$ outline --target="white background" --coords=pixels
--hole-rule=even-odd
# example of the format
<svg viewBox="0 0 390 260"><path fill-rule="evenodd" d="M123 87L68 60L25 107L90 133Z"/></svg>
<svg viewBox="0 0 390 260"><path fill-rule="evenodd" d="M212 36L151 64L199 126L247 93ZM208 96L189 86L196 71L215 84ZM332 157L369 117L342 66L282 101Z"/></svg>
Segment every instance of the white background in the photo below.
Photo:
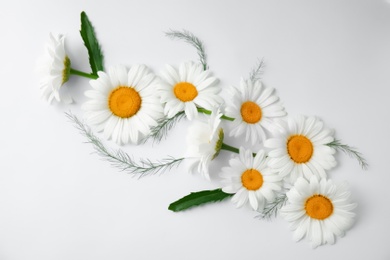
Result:
<svg viewBox="0 0 390 260"><path fill-rule="evenodd" d="M389 115L390 61L390 3L380 0L339 1L286 0L268 1L208 1L204 0L190 1L85 1L75 0L59 1L43 0L5 1L0 1L0 97L0 260L127 259L390 259L388 236L390 229L389 189L390 181L389 163L390 131ZM79 35L79 15L84 9L95 27L104 51L106 65L144 63L158 74L166 63L176 66L185 61L198 59L194 50L184 43L166 38L163 33L170 29L188 29L204 41L210 67L223 88L239 84L240 77L246 77L259 58L264 57L266 64L263 80L265 85L275 88L289 114L315 115L321 118L327 127L335 129L335 136L363 153L371 167L363 172L356 161L341 153L337 154L338 166L328 174L335 181L349 181L355 202L359 204L355 226L333 246L326 245L313 250L306 239L296 244L286 222L280 218L269 222L256 219L256 214L248 208L236 209L229 200L180 213L167 211L168 204L190 192L220 187L217 181L208 182L199 176L188 174L186 164L160 175L138 179L119 171L100 159L64 115L68 110L82 117L81 105L85 100L83 92L90 88L87 79L73 77L68 85L76 100L73 105L47 104L40 97L38 78L34 72L36 61L43 53L49 32L65 33L67 48L74 68L89 71L87 53ZM188 122L182 121L170 134L167 140L158 145L124 146L124 150L138 158L145 157L156 159L169 155L181 157L185 151L184 140ZM223 151L211 168L216 176L221 167L226 165L231 155ZM227 138L227 142L238 145L243 141ZM117 147L111 142L106 143L111 147Z"/></svg>

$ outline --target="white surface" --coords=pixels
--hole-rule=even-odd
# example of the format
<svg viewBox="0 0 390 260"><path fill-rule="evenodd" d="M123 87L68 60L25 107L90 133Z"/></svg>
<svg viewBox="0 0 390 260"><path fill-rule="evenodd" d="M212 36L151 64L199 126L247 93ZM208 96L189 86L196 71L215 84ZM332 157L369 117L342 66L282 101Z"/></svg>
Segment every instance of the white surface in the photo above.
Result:
<svg viewBox="0 0 390 260"><path fill-rule="evenodd" d="M75 1L24 0L20 1L0 1L1 115L0 146L0 260L95 259L327 259L390 259L388 241L390 210L388 205L390 128L388 106L390 82L390 4L380 0L340 1L287 1L204 1ZM38 80L34 73L35 61L42 55L49 32L65 33L70 57L75 68L88 71L87 53L79 36L79 15L82 10L86 11L94 25L105 54L105 65L144 63L158 73L166 62L176 66L185 60L197 59L195 51L183 42L172 41L162 34L169 29L187 29L202 39L206 46L210 68L221 81L221 86L237 85L241 76L246 77L258 58L264 57L266 64L264 84L275 87L289 114L319 115L327 126L336 130L336 137L362 151L370 164L369 171L362 171L356 162L343 154L336 156L340 165L328 174L336 181L346 180L350 183L354 201L358 203L356 225L333 246L325 245L313 251L306 240L294 244L286 222L279 218L271 222L254 219L255 214L248 208L238 210L228 201L180 213L167 211L168 204L192 191L217 188L218 184L187 173L185 164L161 176L152 176L139 180L117 170L92 153L92 148L65 117L63 112L70 110L81 116L80 106L84 101L83 92L89 88L88 79L72 78L70 84L77 102L70 106L56 104L49 106L39 98ZM159 158L169 155L180 157L186 148L182 145L188 123L182 122L171 133L166 141L156 146L125 146L125 150L137 157ZM213 167L216 173L228 160L230 154L222 153ZM240 144L239 140L228 139L229 143Z"/></svg>

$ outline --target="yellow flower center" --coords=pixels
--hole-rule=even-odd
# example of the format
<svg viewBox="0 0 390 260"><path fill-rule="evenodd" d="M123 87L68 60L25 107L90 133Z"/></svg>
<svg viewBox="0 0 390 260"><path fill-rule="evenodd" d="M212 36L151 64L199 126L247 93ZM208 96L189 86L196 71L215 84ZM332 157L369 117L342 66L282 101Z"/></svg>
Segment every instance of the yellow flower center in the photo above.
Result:
<svg viewBox="0 0 390 260"><path fill-rule="evenodd" d="M64 65L64 68L62 72L62 81L61 86L69 80L71 66L71 62L68 56L65 56L64 63L63 61Z"/></svg>
<svg viewBox="0 0 390 260"><path fill-rule="evenodd" d="M180 100L184 102L192 101L193 100L197 97L198 93L197 89L196 88L193 84L186 82L179 82L181 83L177 83L174 88L174 93L176 97Z"/></svg>
<svg viewBox="0 0 390 260"><path fill-rule="evenodd" d="M215 149L215 153L212 158L212 160L216 158L219 154L222 147L224 136L224 132L222 128L220 128L218 135L218 141L216 142Z"/></svg>
<svg viewBox="0 0 390 260"><path fill-rule="evenodd" d="M241 114L243 121L244 121L249 124L254 124L260 121L262 117L262 111L260 107L255 103L251 101L247 101L243 103L241 107Z"/></svg>
<svg viewBox="0 0 390 260"><path fill-rule="evenodd" d="M309 161L313 154L313 146L311 142L307 137L300 135L294 135L289 138L287 142L287 149L290 156L293 161L297 163L305 163Z"/></svg>
<svg viewBox="0 0 390 260"><path fill-rule="evenodd" d="M305 203L305 206L306 214L312 218L320 220L323 220L329 217L333 212L333 205L329 198L326 197L322 195L313 195L313 196L307 199Z"/></svg>
<svg viewBox="0 0 390 260"><path fill-rule="evenodd" d="M258 190L263 184L263 177L261 173L255 169L249 169L242 173L241 180L244 187L249 190Z"/></svg>
<svg viewBox="0 0 390 260"><path fill-rule="evenodd" d="M120 86L111 91L108 101L109 107L113 114L119 117L123 118L127 118L131 117L137 113L141 107L142 100L138 92L133 88L125 86Z"/></svg>

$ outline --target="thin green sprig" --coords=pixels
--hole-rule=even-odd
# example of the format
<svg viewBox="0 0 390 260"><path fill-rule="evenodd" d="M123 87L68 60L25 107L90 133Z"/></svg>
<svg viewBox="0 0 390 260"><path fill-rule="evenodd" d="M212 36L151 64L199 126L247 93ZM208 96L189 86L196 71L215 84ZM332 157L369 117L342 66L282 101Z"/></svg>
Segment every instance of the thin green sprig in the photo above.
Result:
<svg viewBox="0 0 390 260"><path fill-rule="evenodd" d="M179 31L175 30L171 30L167 32L166 31L165 35L172 39L176 39L183 40L191 45L196 48L200 63L203 65L203 69L206 70L208 69L207 61L207 57L205 51L204 46L202 41L192 33L186 30Z"/></svg>
<svg viewBox="0 0 390 260"><path fill-rule="evenodd" d="M185 112L181 111L171 118L162 118L157 121L157 125L156 126L151 128L151 131L149 135L141 141L144 143L150 139L153 139L153 142L157 142L158 143L167 136L169 131L182 119L185 117ZM203 108L197 108L197 109L199 113L203 113L209 115L211 114L211 111L207 110ZM228 117L223 115L221 118L226 120L233 121L234 119L235 118Z"/></svg>
<svg viewBox="0 0 390 260"><path fill-rule="evenodd" d="M349 145L343 144L342 144L340 140L336 139L330 143L326 144L329 146L335 148L335 149L343 152L352 158L355 158L359 163L362 168L362 169L367 170L368 166L368 164L365 158L363 158L362 154L356 150L356 148L348 146Z"/></svg>
<svg viewBox="0 0 390 260"><path fill-rule="evenodd" d="M185 159L181 158L178 159L171 157L166 158L155 162L153 162L148 159L140 159L140 162L138 163L127 153L120 149L109 149L103 144L99 138L95 136L89 127L78 119L76 116L71 113L65 113L68 118L73 122L75 126L87 139L86 143L92 144L95 151L102 159L106 160L111 163L111 165L123 171L134 174L138 174L138 177L142 177L148 175L162 173L167 170L169 170L178 165Z"/></svg>
<svg viewBox="0 0 390 260"><path fill-rule="evenodd" d="M282 193L278 195L275 200L267 204L262 212L257 217L261 219L265 219L269 220L273 217L276 217L280 209L287 203L288 199L286 193Z"/></svg>
<svg viewBox="0 0 390 260"><path fill-rule="evenodd" d="M168 133L181 119L185 117L185 112L181 111L171 118L162 118L157 121L157 125L156 126L151 128L150 130L150 134L145 138L141 141L144 143L149 139L153 139L153 142L159 142L168 135Z"/></svg>
<svg viewBox="0 0 390 260"><path fill-rule="evenodd" d="M261 79L263 72L264 65L264 61L262 58L261 60L259 59L257 63L252 69L249 75L249 79L253 82L254 82Z"/></svg>

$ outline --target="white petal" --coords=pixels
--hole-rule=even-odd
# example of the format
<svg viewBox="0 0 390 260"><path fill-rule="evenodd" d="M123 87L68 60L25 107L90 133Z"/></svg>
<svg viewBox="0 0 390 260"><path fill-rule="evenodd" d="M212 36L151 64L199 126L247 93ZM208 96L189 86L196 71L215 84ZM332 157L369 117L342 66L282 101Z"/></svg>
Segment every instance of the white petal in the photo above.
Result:
<svg viewBox="0 0 390 260"><path fill-rule="evenodd" d="M237 208L239 208L243 206L243 205L247 203L248 199L248 193L246 189L242 188L232 197L232 202L236 204Z"/></svg>
<svg viewBox="0 0 390 260"><path fill-rule="evenodd" d="M257 210L259 205L254 191L249 191L248 194L249 201L251 206L255 211Z"/></svg>
<svg viewBox="0 0 390 260"><path fill-rule="evenodd" d="M299 241L307 234L310 220L308 217L303 217L299 222L298 228L295 231L293 236L293 240L296 242Z"/></svg>
<svg viewBox="0 0 390 260"><path fill-rule="evenodd" d="M185 112L188 119L191 120L197 117L198 113L198 112L194 103L190 102L185 102Z"/></svg>
<svg viewBox="0 0 390 260"><path fill-rule="evenodd" d="M105 126L104 131L104 135L106 139L110 139L115 128L119 120L119 118L115 116L111 116L108 120Z"/></svg>
<svg viewBox="0 0 390 260"><path fill-rule="evenodd" d="M321 228L320 224L318 220L312 220L311 223L311 232L310 236L312 243L312 247L315 248L322 244L322 237L323 237Z"/></svg>
<svg viewBox="0 0 390 260"><path fill-rule="evenodd" d="M265 147L272 148L281 148L286 149L287 144L286 140L284 140L280 138L271 138L266 140L265 139L264 145Z"/></svg>

